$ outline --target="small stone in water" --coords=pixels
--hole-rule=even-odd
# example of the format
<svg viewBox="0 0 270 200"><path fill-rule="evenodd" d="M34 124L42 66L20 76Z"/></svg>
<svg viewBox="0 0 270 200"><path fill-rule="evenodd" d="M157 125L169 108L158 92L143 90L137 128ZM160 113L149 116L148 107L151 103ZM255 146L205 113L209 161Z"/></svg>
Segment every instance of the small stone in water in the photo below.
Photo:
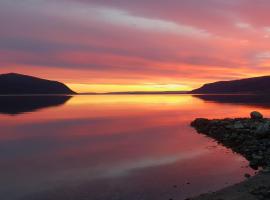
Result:
<svg viewBox="0 0 270 200"><path fill-rule="evenodd" d="M250 178L251 176L251 175L247 173L243 176L245 176L245 178Z"/></svg>

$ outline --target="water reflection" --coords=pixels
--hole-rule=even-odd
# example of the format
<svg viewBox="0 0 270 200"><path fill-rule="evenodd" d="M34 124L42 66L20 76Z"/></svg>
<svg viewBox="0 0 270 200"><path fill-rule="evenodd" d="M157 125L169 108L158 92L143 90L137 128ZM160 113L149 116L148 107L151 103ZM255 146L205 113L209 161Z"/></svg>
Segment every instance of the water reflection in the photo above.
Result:
<svg viewBox="0 0 270 200"><path fill-rule="evenodd" d="M0 113L4 114L8 114L15 115L27 112L31 112L44 108L52 107L61 105L67 102L71 97L69 96L0 96Z"/></svg>
<svg viewBox="0 0 270 200"><path fill-rule="evenodd" d="M174 198L182 199L212 190L216 190L244 179L243 173L253 173L245 159L225 148L208 138L196 133L188 124L196 117L226 117L246 115L250 111L249 107L242 105L227 105L205 101L186 95L124 95L108 96L75 96L62 106L55 107L51 109L44 109L18 116L0 115L0 145L1 149L0 154L0 196L7 200L60 200L72 199L81 200L85 199L98 200L124 200L153 199L158 200ZM265 111L266 115L270 113Z"/></svg>
<svg viewBox="0 0 270 200"><path fill-rule="evenodd" d="M221 103L240 104L245 105L256 106L264 108L269 108L270 106L270 95L194 95L194 97L196 97L205 101L209 101Z"/></svg>

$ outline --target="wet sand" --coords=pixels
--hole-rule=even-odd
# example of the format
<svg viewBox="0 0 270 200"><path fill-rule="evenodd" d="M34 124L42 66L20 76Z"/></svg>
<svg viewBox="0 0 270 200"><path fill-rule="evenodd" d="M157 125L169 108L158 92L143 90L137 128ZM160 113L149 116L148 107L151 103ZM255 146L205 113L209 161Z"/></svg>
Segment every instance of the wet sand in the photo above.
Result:
<svg viewBox="0 0 270 200"><path fill-rule="evenodd" d="M268 192L270 189L270 173L260 172L260 173L254 176L243 182L226 188L219 191L213 193L203 194L197 197L189 199L192 200L252 200L265 199L269 199L269 196L263 194ZM264 191L266 192L261 192Z"/></svg>

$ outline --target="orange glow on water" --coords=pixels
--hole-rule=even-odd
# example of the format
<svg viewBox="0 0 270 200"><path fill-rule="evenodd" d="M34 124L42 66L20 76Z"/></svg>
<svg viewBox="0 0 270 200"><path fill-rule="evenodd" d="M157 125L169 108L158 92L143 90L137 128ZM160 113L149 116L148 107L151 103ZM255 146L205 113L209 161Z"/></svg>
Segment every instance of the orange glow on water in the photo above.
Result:
<svg viewBox="0 0 270 200"><path fill-rule="evenodd" d="M243 173L253 173L249 168L242 168L248 164L243 158L202 135L198 134L190 126L190 122L197 117L221 118L226 117L246 117L251 110L258 110L269 116L269 109L262 107L205 101L201 99L187 95L79 95L69 99L66 103L56 107L48 107L28 113L23 113L15 115L0 114L0 125L1 129L0 142L4 149L3 154L8 153L8 159L3 158L0 169L5 169L12 172L2 176L1 180L16 180L19 189L26 184L31 189L30 193L41 187L45 190L52 187L59 187L59 180L65 184L77 184L81 185L87 182L97 188L96 181L101 184L103 179L117 182L123 178L127 180L134 180L134 175L144 190L151 191L151 187L155 188L155 194L161 186L170 185L175 182L185 186L186 180L190 180L192 189L197 194L207 191L211 188L216 190L225 186L227 182L232 184L244 180ZM149 181L154 177L159 177L159 183ZM179 195L191 196L183 193L186 189L180 191ZM90 195L99 195L93 191ZM122 188L126 184L117 186ZM131 189L138 189L135 185ZM67 193L60 191L61 195ZM5 183L3 187L8 187Z"/></svg>

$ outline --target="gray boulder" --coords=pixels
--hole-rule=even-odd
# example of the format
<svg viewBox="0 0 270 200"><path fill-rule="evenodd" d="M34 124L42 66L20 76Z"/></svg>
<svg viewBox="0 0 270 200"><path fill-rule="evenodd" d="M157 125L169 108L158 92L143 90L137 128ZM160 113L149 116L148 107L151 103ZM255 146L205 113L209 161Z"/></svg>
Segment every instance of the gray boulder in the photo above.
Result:
<svg viewBox="0 0 270 200"><path fill-rule="evenodd" d="M242 123L239 121L238 121L234 123L234 127L232 128L237 129L243 129L244 127L243 123Z"/></svg>
<svg viewBox="0 0 270 200"><path fill-rule="evenodd" d="M258 111L254 111L250 113L250 116L251 118L256 120L263 119L263 115L259 112Z"/></svg>
<svg viewBox="0 0 270 200"><path fill-rule="evenodd" d="M270 123L268 122L264 123L259 124L259 125L255 131L255 134L257 134L257 136L263 136L261 137L266 136L267 136L270 131Z"/></svg>

